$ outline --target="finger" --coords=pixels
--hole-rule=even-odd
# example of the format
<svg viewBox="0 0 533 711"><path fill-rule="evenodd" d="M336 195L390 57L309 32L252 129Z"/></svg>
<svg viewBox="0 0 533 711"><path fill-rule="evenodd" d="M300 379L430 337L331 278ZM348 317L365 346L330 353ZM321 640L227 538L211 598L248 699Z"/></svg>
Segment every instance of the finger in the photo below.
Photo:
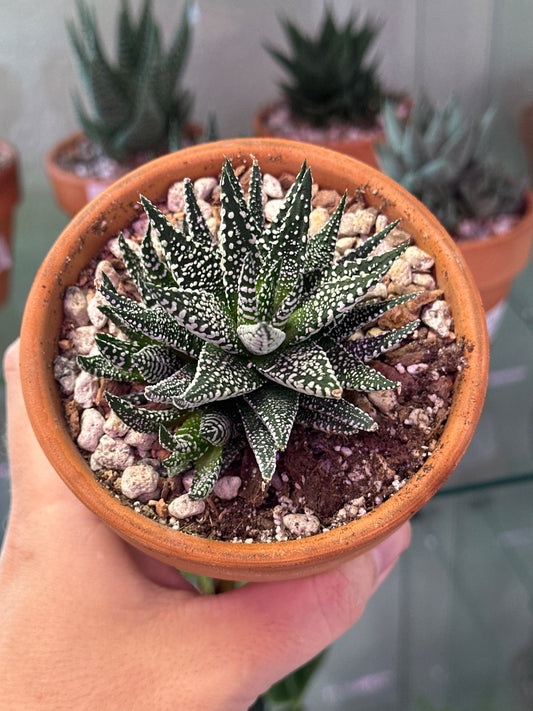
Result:
<svg viewBox="0 0 533 711"><path fill-rule="evenodd" d="M7 436L12 484L12 505L15 510L20 504L26 512L41 508L46 504L56 503L60 501L75 502L81 512L87 511L76 499L59 477L44 454L33 432L26 409L23 397L19 369L19 343L17 339L6 351L4 357L4 370L6 385Z"/></svg>
<svg viewBox="0 0 533 711"><path fill-rule="evenodd" d="M216 606L218 617L231 632L226 631L226 655L239 654L239 649L246 650L246 658L238 660L243 670L247 670L251 685L259 682L258 693L309 660L350 628L362 615L367 601L389 573L410 540L410 525L405 524L375 549L352 560L335 570L306 579L264 584L251 584L232 592L204 602Z"/></svg>

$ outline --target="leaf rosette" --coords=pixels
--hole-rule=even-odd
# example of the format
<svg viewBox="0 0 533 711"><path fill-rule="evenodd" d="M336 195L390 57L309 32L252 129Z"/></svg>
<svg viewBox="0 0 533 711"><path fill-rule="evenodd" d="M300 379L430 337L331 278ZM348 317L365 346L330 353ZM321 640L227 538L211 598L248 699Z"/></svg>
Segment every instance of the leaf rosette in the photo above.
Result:
<svg viewBox="0 0 533 711"><path fill-rule="evenodd" d="M369 391L394 388L398 386L368 364L416 330L418 320L376 336L352 337L389 310L413 297L413 293L381 301L367 296L408 246L408 242L387 251L376 250L398 222L393 222L336 261L335 248L346 200L345 194L325 226L313 235L309 231L312 190L312 173L304 162L274 222L265 222L261 171L255 159L250 171L250 182L246 195L229 161L223 164L220 182L220 224L216 235L211 233L201 211L190 180L184 180L185 214L182 226L171 224L163 212L141 195L149 225L139 247L120 235L119 242L125 267L137 290L139 300L122 295L104 275L100 289L103 313L122 331L123 339L103 332L96 336L98 355L78 356L80 367L97 376L142 386L127 396L106 395L111 408L121 420L136 431L157 433L161 445L171 453L164 462L170 477L194 468L190 499L206 498L221 474L248 443L253 453L266 488L275 473L278 454L286 448L294 423L331 433L355 434L378 427L369 415L343 397L344 390Z"/></svg>

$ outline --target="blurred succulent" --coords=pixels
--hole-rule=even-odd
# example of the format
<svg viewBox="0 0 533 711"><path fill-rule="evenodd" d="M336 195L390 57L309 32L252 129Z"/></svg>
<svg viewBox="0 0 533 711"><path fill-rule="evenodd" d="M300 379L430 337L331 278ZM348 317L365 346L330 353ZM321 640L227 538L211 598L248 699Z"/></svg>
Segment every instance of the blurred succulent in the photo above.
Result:
<svg viewBox="0 0 533 711"><path fill-rule="evenodd" d="M369 22L357 26L356 19L352 14L343 26L337 25L331 11L328 7L316 37L305 36L290 20L285 20L282 25L289 45L289 51L285 53L267 44L267 50L286 72L289 80L280 84L281 91L294 116L303 119L316 126L323 126L334 119L350 123L362 127L374 127L381 107L383 91L377 76L377 66L368 60L368 52L377 34L377 28Z"/></svg>
<svg viewBox="0 0 533 711"><path fill-rule="evenodd" d="M119 161L124 161L138 152L158 150L163 146L174 150L192 111L192 95L181 86L183 72L189 53L191 42L191 22L192 2L186 0L180 22L167 51L162 47L161 30L153 16L151 0L146 0L137 21L132 17L128 0L123 0L118 20L116 46L116 63L109 61L105 54L97 25L95 12L87 6L83 0L79 0L77 6L79 18L79 30L72 21L67 23L68 34L77 60L81 77L92 115L83 107L79 97L75 94L74 103L79 121L87 137L102 150L104 154Z"/></svg>
<svg viewBox="0 0 533 711"><path fill-rule="evenodd" d="M125 333L126 341L102 332L96 337L99 354L77 358L81 367L99 377L141 384L145 387L123 397L107 394L109 406L125 423L137 431L158 433L161 445L172 453L164 462L170 476L194 467L196 473L188 496L195 499L208 495L220 474L249 441L266 487L275 472L277 453L285 449L294 422L328 432L351 434L377 428L370 416L342 397L344 389L367 391L394 388L398 385L367 364L410 334L418 326L418 321L376 336L348 338L392 308L410 299L412 294L383 301L365 298L407 246L407 242L378 256L372 253L397 223L393 223L335 262L334 253L346 196L318 234L308 235L312 184L311 171L304 163L274 223L264 223L261 170L254 160L247 197L228 160L222 168L220 225L216 239L206 225L189 179L184 181L185 219L181 228L171 225L162 212L143 196L141 201L150 223L138 250L121 234L119 240L125 266L138 290L140 302L120 294L105 275L99 291L107 302L99 308Z"/></svg>
<svg viewBox="0 0 533 711"><path fill-rule="evenodd" d="M494 109L490 108L477 121L468 121L464 116L455 97L442 109L436 109L424 95L416 104L407 120L400 119L390 104L386 105L383 114L386 141L375 146L381 169L411 192L427 206L450 232L455 232L463 219L486 218L517 211L523 202L525 183L509 176L491 158L491 130L495 115Z"/></svg>

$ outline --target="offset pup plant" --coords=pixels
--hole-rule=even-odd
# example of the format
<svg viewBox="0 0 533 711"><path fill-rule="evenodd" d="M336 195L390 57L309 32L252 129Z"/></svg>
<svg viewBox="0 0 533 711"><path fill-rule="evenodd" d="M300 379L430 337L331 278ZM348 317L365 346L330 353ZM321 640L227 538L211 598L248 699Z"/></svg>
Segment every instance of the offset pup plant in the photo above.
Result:
<svg viewBox="0 0 533 711"><path fill-rule="evenodd" d="M417 320L383 334L348 340L353 333L414 296L417 292L382 301L363 300L408 246L407 242L376 256L373 252L397 225L395 221L337 261L334 256L346 194L326 225L308 240L312 183L311 170L303 165L275 221L265 227L262 199L262 176L257 162L253 162L248 201L230 163L224 162L221 180L221 220L217 244L204 219L189 179L185 181L185 223L182 231L174 226L147 198L140 198L150 222L138 256L122 235L119 239L123 260L140 296L140 303L119 293L105 274L100 292L107 303L99 308L129 337L126 341L104 333L95 336L100 355L78 357L79 366L98 377L146 385L131 396L106 395L109 404L118 417L136 431L158 433L160 443L172 453L164 462L171 477L194 467L195 473L189 493L191 500L207 497L219 476L244 446L244 434L259 466L265 488L276 470L277 453L285 450L294 422L331 433L351 435L377 428L371 416L342 397L344 390L368 391L395 388L399 385L365 363L407 338L420 324ZM145 409L148 403L161 403L165 409ZM156 251L153 234L160 248Z"/></svg>

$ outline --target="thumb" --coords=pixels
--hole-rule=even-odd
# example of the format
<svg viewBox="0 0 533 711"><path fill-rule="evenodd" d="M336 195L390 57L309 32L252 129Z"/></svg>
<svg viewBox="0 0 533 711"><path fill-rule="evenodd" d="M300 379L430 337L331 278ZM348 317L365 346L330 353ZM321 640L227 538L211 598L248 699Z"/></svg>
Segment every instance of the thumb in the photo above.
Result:
<svg viewBox="0 0 533 711"><path fill-rule="evenodd" d="M347 631L361 616L369 599L394 566L402 552L408 547L410 540L410 526L408 522L372 550L346 563L334 570L308 578L270 583L252 583L232 592L211 598L212 603L219 606L217 613L231 630L231 646L240 657L241 670L243 665L242 650L246 650L246 666L249 688L261 693L278 680L305 663Z"/></svg>

